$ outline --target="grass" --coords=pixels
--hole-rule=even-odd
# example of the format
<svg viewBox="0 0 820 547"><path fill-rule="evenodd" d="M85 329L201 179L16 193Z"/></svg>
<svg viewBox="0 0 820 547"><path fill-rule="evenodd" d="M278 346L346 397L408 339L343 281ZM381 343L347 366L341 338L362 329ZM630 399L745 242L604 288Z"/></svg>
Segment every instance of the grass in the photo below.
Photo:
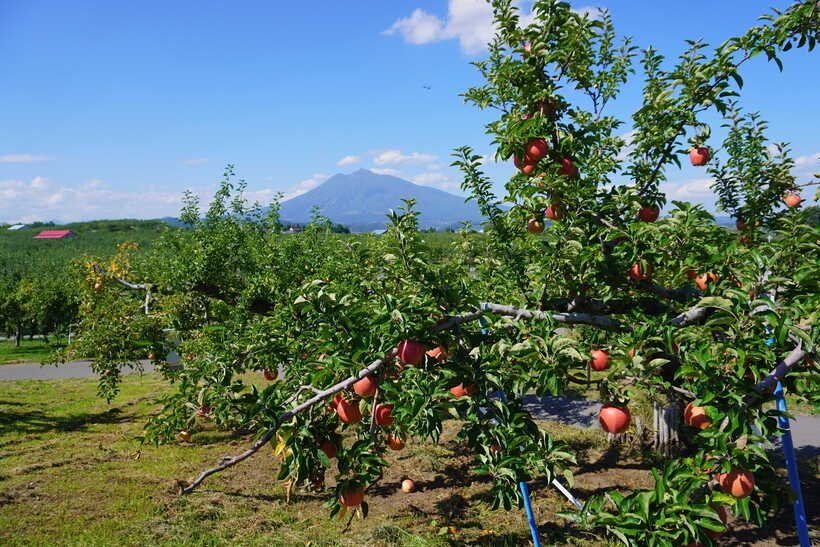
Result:
<svg viewBox="0 0 820 547"><path fill-rule="evenodd" d="M437 546L458 544L519 545L530 542L524 511L491 511L488 479L472 474L472 458L454 438L457 423L447 422L441 445L410 441L406 450L389 454L390 466L381 482L367 494L371 515L365 520L354 520L349 530L343 533L345 522L328 519L324 493L299 493L287 504L283 487L274 478L279 466L271 451L264 449L251 460L210 478L200 490L187 497L178 496L179 481L189 480L224 455L239 453L251 439L215 430L205 422L197 426L192 443L174 443L157 448L139 445L136 439L149 415L157 410L157 396L169 388L154 374L126 377L121 394L110 406L96 396L95 380L23 381L0 383L0 544L5 545L371 545ZM617 445L609 446L599 432L549 423L553 436L569 443L582 462L575 471L574 492L583 498L616 485L623 490L651 485L648 467L633 450ZM543 544L602 545L556 516L555 512L570 510L571 505L542 479L530 484ZM399 491L402 478L413 477L420 491L409 495Z"/></svg>
<svg viewBox="0 0 820 547"><path fill-rule="evenodd" d="M64 344L64 339L50 339L52 344L46 343L42 338L36 338L32 340L25 338L21 341L21 347L16 347L13 339L9 340L0 340L0 365L5 364L32 362L39 363L43 361L56 349Z"/></svg>

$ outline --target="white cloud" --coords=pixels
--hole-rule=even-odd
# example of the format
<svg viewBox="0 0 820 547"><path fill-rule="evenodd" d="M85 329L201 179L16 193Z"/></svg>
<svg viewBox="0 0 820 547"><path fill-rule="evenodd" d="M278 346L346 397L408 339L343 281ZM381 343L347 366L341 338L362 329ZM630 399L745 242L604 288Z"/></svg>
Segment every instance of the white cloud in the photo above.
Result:
<svg viewBox="0 0 820 547"><path fill-rule="evenodd" d="M447 16L443 19L418 8L413 11L410 16L398 19L381 34L390 35L400 34L407 43L419 45L454 39L458 40L462 51L470 56L485 51L488 43L493 39L495 32L492 7L487 0L449 0ZM602 19L604 8L592 6L584 6L573 10L577 13L593 20ZM519 18L519 26L526 27L534 21L533 14L522 9ZM513 3L519 6L528 3L518 0Z"/></svg>
<svg viewBox="0 0 820 547"><path fill-rule="evenodd" d="M671 181L663 183L660 188L667 196L670 201L674 200L689 201L707 204L713 203L715 198L714 192L711 187L715 180L711 178L698 178L680 181Z"/></svg>
<svg viewBox="0 0 820 547"><path fill-rule="evenodd" d="M187 166L192 166L201 165L206 163L210 160L205 157L198 157L194 158L191 158L183 160L183 164Z"/></svg>
<svg viewBox="0 0 820 547"><path fill-rule="evenodd" d="M412 13L409 17L401 18L394 22L392 26L384 31L383 34L390 35L397 33L401 34L405 41L409 43L419 45L438 41L443 39L444 24L439 18L422 10L417 8Z"/></svg>
<svg viewBox="0 0 820 547"><path fill-rule="evenodd" d="M27 222L52 220L73 221L95 218L152 218L178 214L181 201L181 191L145 191L119 190L108 187L104 181L93 179L75 186L62 185L52 180L41 177L35 177L29 181L21 180L0 180L0 221L13 222Z"/></svg>
<svg viewBox="0 0 820 547"><path fill-rule="evenodd" d="M360 162L360 157L355 155L347 155L336 162L337 166L345 166L355 164Z"/></svg>
<svg viewBox="0 0 820 547"><path fill-rule="evenodd" d="M820 165L820 152L816 152L818 153L798 157L794 159L795 167L801 167L799 168L810 167Z"/></svg>
<svg viewBox="0 0 820 547"><path fill-rule="evenodd" d="M425 154L416 152L412 152L408 154L403 154L399 149L391 149L376 154L372 161L377 165L417 164L429 164L437 161L437 156L430 154Z"/></svg>
<svg viewBox="0 0 820 547"><path fill-rule="evenodd" d="M387 35L400 34L406 42L417 45L458 38L462 51L468 54L475 54L484 51L488 42L492 39L494 32L492 9L491 5L485 0L449 0L447 16L445 20L419 9L414 10L409 17L399 19L389 28L382 33Z"/></svg>
<svg viewBox="0 0 820 547"><path fill-rule="evenodd" d="M401 172L395 169L391 168L371 168L370 171L377 174L384 175L388 175L397 177L401 177Z"/></svg>
<svg viewBox="0 0 820 547"><path fill-rule="evenodd" d="M55 158L43 155L25 154L8 154L6 155L0 155L0 163L30 163L47 161L51 161Z"/></svg>
<svg viewBox="0 0 820 547"><path fill-rule="evenodd" d="M322 173L317 173L308 178L300 181L292 187L283 192L284 195L283 200L291 199L292 198L305 193L319 185L328 179L329 175Z"/></svg>
<svg viewBox="0 0 820 547"><path fill-rule="evenodd" d="M411 180L417 184L438 188L447 191L456 191L460 189L460 183L452 180L446 174L434 172L426 172L412 177Z"/></svg>

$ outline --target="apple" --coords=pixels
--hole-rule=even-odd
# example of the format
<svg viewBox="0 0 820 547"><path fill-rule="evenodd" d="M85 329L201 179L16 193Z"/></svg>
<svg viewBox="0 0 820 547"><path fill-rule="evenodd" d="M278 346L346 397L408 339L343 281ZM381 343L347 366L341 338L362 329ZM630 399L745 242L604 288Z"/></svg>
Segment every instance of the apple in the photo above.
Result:
<svg viewBox="0 0 820 547"><path fill-rule="evenodd" d="M802 200L801 196L796 193L788 193L783 196L783 200L784 204L790 208L795 208L799 206Z"/></svg>
<svg viewBox="0 0 820 547"><path fill-rule="evenodd" d="M559 175L564 176L573 177L573 178L578 176L579 172L578 168L574 165L571 159L567 158L563 158L560 163L560 167L558 173Z"/></svg>
<svg viewBox="0 0 820 547"><path fill-rule="evenodd" d="M526 42L523 48L525 53L526 54L527 54L531 53L532 47L532 46L530 42Z"/></svg>
<svg viewBox="0 0 820 547"><path fill-rule="evenodd" d="M706 164L710 159L711 155L710 151L708 147L697 147L691 149L689 153L690 162L694 166L702 166Z"/></svg>
<svg viewBox="0 0 820 547"><path fill-rule="evenodd" d="M405 446L405 442L403 437L390 434L385 437L388 447L392 450L397 451L402 450Z"/></svg>
<svg viewBox="0 0 820 547"><path fill-rule="evenodd" d="M528 161L526 157L522 159L517 153L514 157L514 163L521 173L527 176L531 175L535 170L537 162L535 163Z"/></svg>
<svg viewBox="0 0 820 547"><path fill-rule="evenodd" d="M346 507L355 507L360 506L364 499L364 492L362 488L352 488L347 490L340 495L339 500L340 504Z"/></svg>
<svg viewBox="0 0 820 547"><path fill-rule="evenodd" d="M654 222L658 219L660 212L659 207L652 205L654 206L643 206L639 211L638 215L641 220L648 223Z"/></svg>
<svg viewBox="0 0 820 547"><path fill-rule="evenodd" d="M685 272L686 277L691 280L694 280L698 275L697 271L691 268L687 268Z"/></svg>
<svg viewBox="0 0 820 547"><path fill-rule="evenodd" d="M493 443L489 448L489 450L492 455L496 455L500 453L502 449L501 445L497 443Z"/></svg>
<svg viewBox="0 0 820 547"><path fill-rule="evenodd" d="M192 439L192 435L189 431L185 430L180 430L177 435L177 439L184 442L191 442Z"/></svg>
<svg viewBox="0 0 820 547"><path fill-rule="evenodd" d="M684 411L684 421L688 426L703 429L710 427L711 422L704 408L705 407L695 406L691 402L686 405Z"/></svg>
<svg viewBox="0 0 820 547"><path fill-rule="evenodd" d="M384 426L388 426L394 424L394 419L392 416L393 405L377 404L375 411L375 421L377 425Z"/></svg>
<svg viewBox="0 0 820 547"><path fill-rule="evenodd" d="M720 505L712 505L711 507L714 509L718 516L718 517L724 526L727 524L729 515L726 506ZM722 536L724 532L706 531L706 535L712 539L715 540Z"/></svg>
<svg viewBox="0 0 820 547"><path fill-rule="evenodd" d="M600 371L607 370L610 366L610 356L608 352L604 350L596 349L590 352L591 359L590 360L590 366L593 370Z"/></svg>
<svg viewBox="0 0 820 547"><path fill-rule="evenodd" d="M527 231L532 234L538 234L543 232L545 228L544 223L536 219L530 219L527 224Z"/></svg>
<svg viewBox="0 0 820 547"><path fill-rule="evenodd" d="M716 283L718 279L717 275L711 272L707 272L706 274L700 275L695 278L695 282L698 287L701 291L705 291L709 283Z"/></svg>
<svg viewBox="0 0 820 547"><path fill-rule="evenodd" d="M745 221L741 219L737 219L736 222L736 229L741 232L746 231L747 227L747 225Z"/></svg>
<svg viewBox="0 0 820 547"><path fill-rule="evenodd" d="M338 403L336 407L336 411L341 421L348 424L354 424L358 422L362 419L362 415L358 405L342 398Z"/></svg>
<svg viewBox="0 0 820 547"><path fill-rule="evenodd" d="M733 469L731 472L718 475L718 481L723 492L731 495L737 498L743 498L749 495L754 488L755 482L753 474L746 470L740 469Z"/></svg>
<svg viewBox="0 0 820 547"><path fill-rule="evenodd" d="M604 431L616 434L624 432L629 426L631 416L628 409L610 405L604 405L599 412L599 421Z"/></svg>
<svg viewBox="0 0 820 547"><path fill-rule="evenodd" d="M97 281L94 285L94 289L96 290L100 290L102 287L102 283L98 282Z"/></svg>
<svg viewBox="0 0 820 547"><path fill-rule="evenodd" d="M427 356L438 361L442 361L446 359L449 355L446 349L442 346L438 346L433 349L426 352Z"/></svg>
<svg viewBox="0 0 820 547"><path fill-rule="evenodd" d="M401 488L403 492L407 493L411 493L415 492L416 489L414 481L410 479L404 479L401 484Z"/></svg>
<svg viewBox="0 0 820 547"><path fill-rule="evenodd" d="M355 393L363 397L370 397L375 394L378 384L376 379L373 375L369 374L353 384L353 389Z"/></svg>
<svg viewBox="0 0 820 547"><path fill-rule="evenodd" d="M419 342L411 340L404 340L397 345L397 355L399 360L408 365L419 365L423 360L426 352L424 345Z"/></svg>
<svg viewBox="0 0 820 547"><path fill-rule="evenodd" d="M206 418L210 416L211 410L212 410L210 406L206 405L202 405L198 407L197 412L197 416L199 417Z"/></svg>
<svg viewBox="0 0 820 547"><path fill-rule="evenodd" d="M155 356L153 352L149 352L147 356L148 359L150 360L154 360Z"/></svg>
<svg viewBox="0 0 820 547"><path fill-rule="evenodd" d="M459 384L455 386L454 386L449 389L449 392L457 398L458 398L462 397L466 395L466 393L463 387L463 384Z"/></svg>
<svg viewBox="0 0 820 547"><path fill-rule="evenodd" d="M278 371L274 370L266 369L265 368L263 372L264 378L268 381L274 381L277 379L278 375Z"/></svg>
<svg viewBox="0 0 820 547"><path fill-rule="evenodd" d="M652 276L651 266L647 263L644 265L640 262L634 264L630 268L628 272L629 277L635 281L650 280Z"/></svg>
<svg viewBox="0 0 820 547"><path fill-rule="evenodd" d="M326 439L321 443L320 448L326 455L330 459L336 458L338 450L337 447L330 439Z"/></svg>
<svg viewBox="0 0 820 547"><path fill-rule="evenodd" d="M527 163L536 164L548 154L548 146L546 140L542 138L533 138L528 141L525 150L525 159Z"/></svg>
<svg viewBox="0 0 820 547"><path fill-rule="evenodd" d="M545 211L545 216L553 221L560 221L563 217L563 213L560 202L556 202L547 207Z"/></svg>

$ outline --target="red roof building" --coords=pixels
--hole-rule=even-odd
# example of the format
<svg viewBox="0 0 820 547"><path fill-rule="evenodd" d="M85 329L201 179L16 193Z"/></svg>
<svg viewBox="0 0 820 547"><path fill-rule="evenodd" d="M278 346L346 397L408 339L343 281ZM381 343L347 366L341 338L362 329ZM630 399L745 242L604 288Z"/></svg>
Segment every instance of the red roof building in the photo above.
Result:
<svg viewBox="0 0 820 547"><path fill-rule="evenodd" d="M63 239L75 237L78 235L70 230L44 230L39 233L32 238L35 239Z"/></svg>

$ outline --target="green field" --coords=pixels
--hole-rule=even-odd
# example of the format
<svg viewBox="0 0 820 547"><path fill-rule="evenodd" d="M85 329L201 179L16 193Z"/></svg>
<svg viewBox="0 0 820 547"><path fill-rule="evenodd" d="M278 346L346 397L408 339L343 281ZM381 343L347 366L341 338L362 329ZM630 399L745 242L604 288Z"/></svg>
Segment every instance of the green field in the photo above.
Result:
<svg viewBox="0 0 820 547"><path fill-rule="evenodd" d="M64 345L67 341L65 337L51 337L48 344L42 338L36 338L32 340L25 338L22 341L20 347L16 347L14 340L0 340L0 364L26 363L30 362L39 363L47 359L53 350Z"/></svg>

